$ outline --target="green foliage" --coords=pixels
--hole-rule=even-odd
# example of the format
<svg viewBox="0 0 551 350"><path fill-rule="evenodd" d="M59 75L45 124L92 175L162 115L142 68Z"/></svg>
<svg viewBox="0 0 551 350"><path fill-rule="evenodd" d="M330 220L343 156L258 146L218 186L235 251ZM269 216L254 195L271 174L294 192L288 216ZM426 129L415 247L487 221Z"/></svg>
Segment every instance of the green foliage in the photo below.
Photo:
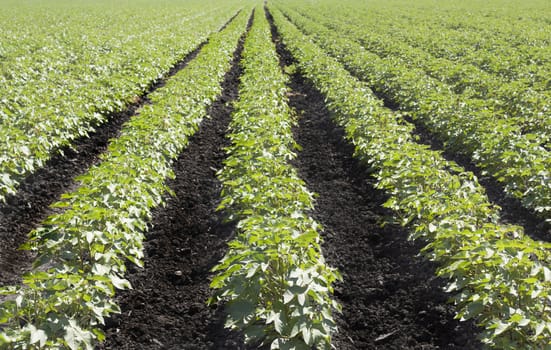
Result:
<svg viewBox="0 0 551 350"><path fill-rule="evenodd" d="M503 349L551 349L551 245L526 238L521 228L500 223L499 209L491 205L475 177L414 140L412 125L383 106L367 85L394 103L442 140L448 150L464 153L504 185L508 194L520 198L524 205L548 218L551 211L551 124L549 116L549 21L544 11L530 10L526 21L516 18L519 14L490 6L473 21L457 14L475 4L470 0L433 14L421 5L397 0L386 2L370 1L367 7L355 0L343 1L336 8L333 1L303 2L279 0L272 13L285 42L299 62L283 71L304 73L326 96L328 106L356 149L356 155L374 171L379 187L391 195L385 205L395 211L398 222L411 227L411 238L427 242L422 254L439 264L438 274L448 280L447 291L453 294L459 320L475 319L483 328L481 338L488 346ZM113 298L116 289L131 288L124 278L127 261L141 265L143 237L153 208L161 204L169 191L164 180L173 176L171 165L198 128L207 107L215 99L248 15L244 10L223 32L212 35L195 60L150 97L152 102L124 126L121 136L112 142L98 164L78 178L79 186L53 206L59 210L34 231L25 247L38 255L31 272L23 276L23 285L0 287L0 349L91 349L106 337L100 330L106 316L120 311ZM238 0L213 6L207 1L187 3L185 12L172 0L162 1L163 6L142 0L132 8L99 1L58 1L53 10L33 1L7 2L0 15L0 200L16 192L19 182L45 164L52 154L105 121L105 114L122 110L222 24L238 7ZM332 313L340 308L331 297L339 273L325 264L321 251L320 225L309 216L314 198L289 164L297 147L290 132L295 118L287 104L286 78L279 67L267 21L259 13L246 40L242 63L244 71L231 127L229 156L219 176L223 184L221 208L237 223L237 236L230 244L229 252L214 270L212 303L224 302L228 313L226 326L243 330L247 342L276 349L329 349L336 326ZM353 78L346 69L367 83Z"/></svg>
<svg viewBox="0 0 551 350"><path fill-rule="evenodd" d="M457 73L466 68L490 73L494 77L509 83L521 84L526 88L539 92L549 92L550 60L550 22L545 20L551 13L548 4L541 0L518 1L514 0L504 7L499 1L464 1L460 3L445 0L439 2L439 7L423 0L413 3L402 0L360 2L356 0L344 0L339 2L338 13L332 0L319 0L314 5L310 3L300 3L300 12L309 17L316 13L334 15L321 19L321 23L328 23L327 18L338 24L341 29L353 27L370 35L352 38L370 45L365 47L379 52L379 45L386 46L385 53L399 54L393 49L406 44L418 54L423 54L421 50L435 58L455 62L461 69ZM286 8L294 7L298 9L297 2L277 0L286 4ZM400 55L409 55L406 49ZM524 89L520 89L516 91L522 94ZM415 61L422 66L425 62ZM356 26L361 22L361 28Z"/></svg>
<svg viewBox="0 0 551 350"><path fill-rule="evenodd" d="M288 162L296 157L293 151L296 147L291 128L296 122L287 103L286 77L281 71L275 49L271 41L269 25L263 13L257 13L252 27L245 42L242 61L244 72L241 78L240 94L230 127L232 144L227 150L229 155L218 177L223 183L221 208L227 213L230 219L237 221L238 236L229 244L229 252L214 270L217 274L210 285L216 292L209 302L226 301L227 318L226 326L242 330L248 343L267 345L272 349L330 349L331 335L337 328L331 313L340 307L331 299L332 283L341 277L336 271L326 265L321 254L319 230L321 226L307 215L313 207L313 197Z"/></svg>
<svg viewBox="0 0 551 350"><path fill-rule="evenodd" d="M365 32L354 29L358 26L344 26L354 33L352 39L349 33L344 36L339 34L348 32L340 28L340 24L332 24L330 29L316 22L329 22L320 15L315 15L316 21L310 20L301 15L286 9L285 14L327 52L341 61L345 67L355 75L368 82L373 89L399 105L401 109L420 121L433 133L445 142L445 147L449 150L470 155L475 163L505 185L505 191L510 195L519 198L524 206L537 212L546 219L550 219L551 207L551 155L546 147L551 137L548 126L551 119L545 116L549 99L531 96L542 103L534 110L541 114L542 123L535 122L532 113L526 117L529 123L534 123L539 133L532 133L513 119L499 116L494 109L500 109L483 99L495 100L495 96L472 97L468 92L461 95L454 93L454 87L429 76L421 68L406 65L403 59L395 55L390 55L383 59L358 43L353 39L366 36ZM454 72L447 67L445 75L451 79Z"/></svg>
<svg viewBox="0 0 551 350"><path fill-rule="evenodd" d="M221 32L212 35L197 57L151 96L153 104L145 106L138 114L123 126L121 136L111 142L100 163L78 178L81 185L53 206L63 210L49 217L40 228L32 232L27 248L35 250L38 255L31 272L24 276L22 286L0 288L0 294L7 298L0 306L0 349L93 349L93 344L106 338L100 330L106 316L120 311L113 298L116 289L130 288L130 284L124 277L127 260L141 266L144 234L152 209L162 203L163 197L169 190L165 184L165 179L174 176L171 167L173 161L188 144L189 137L195 133L209 106L221 91L220 84L230 66L233 52L245 27L248 15L247 11L243 11Z"/></svg>
<svg viewBox="0 0 551 350"><path fill-rule="evenodd" d="M443 57L435 57L431 54L434 44L449 45L449 36L440 42L434 35L425 34L433 39L430 46L414 46L416 42L396 40L396 36L402 34L397 30L388 36L388 23L374 23L367 28L365 20L373 21L378 18L372 13L358 13L360 6L356 6L356 12L349 9L349 13L330 17L311 8L302 7L299 11L309 18L343 35L349 40L359 43L370 52L375 54L382 59L387 59L408 69L414 69L447 85L450 91L460 96L460 100L473 100L491 110L496 117L519 126L522 134L536 134L540 144L548 144L551 140L551 118L549 118L551 93L546 89L538 88L537 84L524 79L510 81L505 77L495 75L469 62L461 62ZM492 50L477 50L477 55L496 55ZM463 51L468 51L468 46L463 42ZM522 66L522 62L517 62L515 68ZM404 31L412 32L408 27ZM537 60L543 64L546 60ZM536 79L532 74L528 76Z"/></svg>
<svg viewBox="0 0 551 350"><path fill-rule="evenodd" d="M4 201L6 195L15 193L21 181L41 167L60 149L71 144L77 138L88 135L96 126L105 122L107 113L122 111L158 79L166 75L170 68L205 40L238 10L238 2L232 1L205 11L205 1L187 2L184 7L173 2L163 2L164 5L144 2L130 6L99 1L70 5L58 1L44 5L32 0L34 6L26 6L20 3L2 6L0 40L5 46L5 56L1 58L0 85L0 201Z"/></svg>
<svg viewBox="0 0 551 350"><path fill-rule="evenodd" d="M353 77L334 59L327 55L288 21L278 9L270 7L277 26L287 47L297 59L299 68L326 97L329 109L334 113L335 121L345 129L347 137L355 146L356 156L377 171L378 187L386 190L390 197L385 205L394 210L400 222L412 227L411 237L427 242L422 254L441 265L438 274L449 280L447 291L456 293L453 299L458 308L458 318L467 319L474 318L484 329L481 335L482 341L490 346L503 349L542 349L550 346L551 332L549 325L551 321L551 274L548 266L551 262L551 243L536 242L524 235L521 227L499 224L499 210L490 204L483 190L474 176L453 163L444 160L440 153L430 150L427 146L416 143L411 133L413 126L402 119L400 115L383 107L382 101L376 98L366 84ZM337 37L328 35L328 41L338 41Z"/></svg>

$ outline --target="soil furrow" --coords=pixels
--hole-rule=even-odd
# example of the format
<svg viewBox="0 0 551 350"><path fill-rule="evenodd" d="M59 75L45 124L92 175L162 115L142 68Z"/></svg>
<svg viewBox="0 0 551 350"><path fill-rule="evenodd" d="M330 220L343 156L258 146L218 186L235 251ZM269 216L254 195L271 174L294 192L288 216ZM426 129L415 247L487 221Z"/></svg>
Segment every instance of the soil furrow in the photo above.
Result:
<svg viewBox="0 0 551 350"><path fill-rule="evenodd" d="M222 168L226 155L223 148L229 145L229 140L225 138L233 109L231 102L237 98L241 69L239 63L245 37L244 33L234 54L231 70L225 76L222 93L208 111L210 117L204 119L198 132L190 139L190 143L174 165L175 179L167 182L176 195L168 198L164 207L155 209L150 230L146 235L144 269L139 269L129 266L128 278L133 286L132 290L121 292L119 297L122 313L109 321L106 327L107 341L98 349L214 349L245 349L242 338L237 334L225 330L222 310L207 307L206 301L210 295L209 281L210 271L226 253L228 240L232 238L235 228L233 224L223 222L223 214L215 211L220 199L221 184L216 177L216 171ZM247 30L252 23L252 15Z"/></svg>
<svg viewBox="0 0 551 350"><path fill-rule="evenodd" d="M299 74L294 74L290 83L292 91L289 96L291 106L299 113L299 126L295 129L296 140L303 147L295 163L301 177L307 182L308 188L318 194L314 216L324 227L324 253L329 264L339 269L345 280L336 286L335 295L343 307L343 313L338 316L339 331L334 338L334 344L337 349L479 349L480 345L475 338L476 330L472 323L461 323L453 319L455 312L453 306L447 304L448 295L442 291L443 281L434 277L435 265L416 256L422 246L406 240L407 233L404 228L388 223L387 218L393 214L381 206L387 199L383 192L374 188L375 181L358 161L352 157L353 146L345 141L343 131L334 125L325 106L323 96L306 80ZM293 59L283 46L272 23L273 34L282 63L289 66Z"/></svg>
<svg viewBox="0 0 551 350"><path fill-rule="evenodd" d="M34 256L29 252L18 250L18 247L26 241L28 233L34 229L54 211L49 206L58 200L62 194L67 192L79 185L74 178L84 173L92 166L98 162L102 153L106 151L110 139L118 137L124 123L137 113L141 107L150 102L148 96L153 92L165 85L166 81L183 69L198 53L207 41L203 41L200 45L172 67L166 76L154 82L142 96L136 97L135 101L123 111L108 115L105 123L95 128L96 130L87 137L82 137L75 140L71 147L64 147L61 153L57 154L50 159L44 167L24 180L21 184L17 193L8 197L5 204L0 204L0 286L20 283L20 276L29 269ZM237 16L238 12L223 25L220 30L224 28Z"/></svg>

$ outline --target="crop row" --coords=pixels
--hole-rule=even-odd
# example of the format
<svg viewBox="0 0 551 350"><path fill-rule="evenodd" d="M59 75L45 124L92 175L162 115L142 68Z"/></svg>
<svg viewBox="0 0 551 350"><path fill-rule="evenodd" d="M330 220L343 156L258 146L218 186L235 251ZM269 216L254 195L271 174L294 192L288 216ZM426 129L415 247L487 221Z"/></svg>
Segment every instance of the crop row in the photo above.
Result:
<svg viewBox="0 0 551 350"><path fill-rule="evenodd" d="M507 35L500 35L506 27L503 22L482 21L486 27L468 28L458 25L456 29L446 30L441 26L420 28L414 31L408 29L393 32L395 39L406 42L413 46L429 50L434 56L448 59L465 64L471 64L511 82L517 81L531 87L536 91L544 91L549 89L545 86L550 73L549 46L549 39L541 35L546 32L538 28L541 24L532 22L524 23L523 29L518 21L510 21L515 22L513 31ZM439 35L434 35L436 30Z"/></svg>
<svg viewBox="0 0 551 350"><path fill-rule="evenodd" d="M237 236L229 245L230 249L219 265L213 269L218 272L211 285L216 291L210 302L226 301L227 320L226 326L243 330L246 342L258 345L269 344L270 349L330 349L331 334L336 327L331 312L339 307L331 298L332 284L340 275L325 264L320 247L320 225L307 214L313 209L313 194L309 192L289 162L296 157L294 150L298 147L293 139L292 127L297 121L288 105L286 76L282 73L270 34L270 28L263 13L257 13L251 30L245 42L242 61L244 73L241 78L239 97L232 115L229 137L232 143L227 149L228 157L223 168L218 175L223 184L221 208L227 213L230 220L237 221Z"/></svg>
<svg viewBox="0 0 551 350"><path fill-rule="evenodd" d="M348 138L355 146L355 155L373 169L380 188L385 189L390 196L385 206L391 207L404 224L410 224L413 230L410 237L425 241L424 255L441 265L437 274L449 280L447 290L456 293L454 300L458 308L458 318L465 319L475 318L484 329L481 336L485 343L504 349L540 349L550 345L551 333L551 315L548 310L551 300L550 243L536 242L524 235L521 227L499 224L499 211L489 203L484 191L473 175L451 162L444 160L441 154L415 142L411 133L413 126L402 119L400 115L385 108L381 100L377 99L367 85L350 75L336 59L330 57L297 29L276 7L269 7L284 43L298 61L299 68L326 97L328 107L333 112L336 123L344 128Z"/></svg>
<svg viewBox="0 0 551 350"><path fill-rule="evenodd" d="M54 205L62 211L50 216L41 227L32 232L27 248L35 250L38 255L31 272L23 276L24 285L3 287L0 292L4 299L0 307L0 349L92 349L94 342L105 339L101 329L105 317L120 310L113 298L115 289L131 288L124 278L127 260L139 265L143 256L142 243L152 208L163 202L163 197L169 190L165 184L166 179L173 176L171 164L186 146L206 114L206 109L221 92L220 84L230 67L233 52L244 29L249 13L244 9L223 31L212 35L197 57L159 89L150 96L152 104L146 106L124 126L120 137L112 140L100 163L78 178L80 186Z"/></svg>
<svg viewBox="0 0 551 350"><path fill-rule="evenodd" d="M103 22L128 23L140 23L134 19L123 22L104 15L95 21L85 17L93 26L88 27L69 22L76 31L69 33L59 30L42 34L39 30L32 41L41 48L28 55L14 51L12 59L3 61L0 77L1 86L0 117L0 201L4 200L6 195L15 193L20 181L40 168L48 161L54 152L70 144L76 138L87 135L96 126L106 121L106 113L122 110L144 92L155 81L168 73L169 69L206 39L208 35L219 28L228 18L231 8L235 13L238 7L233 3L211 12L202 12L198 6L190 12L195 14L182 19L170 18L170 25L163 24L163 16L143 21L144 28L133 24L127 29L111 25L105 27ZM77 28L86 28L87 32L82 33ZM145 34L135 34L133 30L139 32L143 29ZM101 34L104 29L107 33Z"/></svg>
<svg viewBox="0 0 551 350"><path fill-rule="evenodd" d="M505 191L510 195L519 198L524 206L541 213L547 219L551 210L551 156L548 150L540 145L540 140L532 134L523 135L519 127L495 116L492 111L479 106L471 100L463 100L452 92L447 85L429 77L418 69L408 68L391 61L385 60L366 50L360 45L346 38L341 37L338 33L297 14L286 11L286 15L325 50L338 59L354 74L369 83L377 93L381 94L398 104L400 108L422 123L443 141L449 150L468 154L478 166L488 172L505 185Z"/></svg>
<svg viewBox="0 0 551 350"><path fill-rule="evenodd" d="M313 11L309 8L302 8L299 12L314 21L340 33L349 40L356 41L369 51L394 64L410 69L416 69L449 86L450 90L459 96L460 100L470 100L469 103L492 111L496 118L504 119L509 123L519 126L522 134L532 133L538 136L541 144L551 146L551 117L549 119L551 95L548 91L539 91L518 81L510 83L501 78L486 72L472 65L440 58L435 58L424 49L412 47L401 41L397 41L385 31L375 32L371 29L366 29L364 25L360 20L354 21L348 16L334 16L330 17L319 11ZM540 84L546 84L547 80L542 80Z"/></svg>
<svg viewBox="0 0 551 350"><path fill-rule="evenodd" d="M523 9L522 18L514 17L510 14L503 14L504 18L490 18L482 15L481 3L477 3L468 17L462 15L468 8L455 9L450 13L433 8L429 12L420 4L416 6L377 6L376 2L366 6L355 1L350 1L340 7L340 13L352 22L361 22L363 27L371 32L392 37L395 42L403 42L430 52L433 56L449 59L457 63L472 64L488 72L510 81L518 81L532 85L536 91L549 90L546 86L550 71L549 23L526 20L528 13L527 9ZM326 2L326 6L316 3L316 9L332 15L333 11L330 7L331 2ZM535 5L533 0L530 5Z"/></svg>

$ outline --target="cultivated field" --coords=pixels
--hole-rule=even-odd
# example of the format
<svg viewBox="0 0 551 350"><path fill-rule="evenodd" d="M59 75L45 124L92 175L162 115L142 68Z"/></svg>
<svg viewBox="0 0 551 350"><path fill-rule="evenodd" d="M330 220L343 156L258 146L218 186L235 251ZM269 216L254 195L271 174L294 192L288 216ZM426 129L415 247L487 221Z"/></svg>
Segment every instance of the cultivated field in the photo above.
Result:
<svg viewBox="0 0 551 350"><path fill-rule="evenodd" d="M259 0L18 1L0 0L0 313L0 349L248 349L551 349L551 6L544 0L439 1Z"/></svg>

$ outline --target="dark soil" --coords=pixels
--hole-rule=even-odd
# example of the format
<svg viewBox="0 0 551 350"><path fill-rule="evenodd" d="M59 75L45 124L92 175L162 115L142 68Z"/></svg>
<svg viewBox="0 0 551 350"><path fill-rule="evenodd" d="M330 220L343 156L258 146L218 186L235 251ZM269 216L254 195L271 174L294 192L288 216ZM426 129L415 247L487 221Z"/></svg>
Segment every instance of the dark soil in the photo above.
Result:
<svg viewBox="0 0 551 350"><path fill-rule="evenodd" d="M109 114L105 123L95 127L95 132L90 133L89 137L82 137L75 140L71 147L65 147L48 161L44 167L28 177L22 182L16 194L8 197L5 204L0 204L0 286L20 283L22 274L30 269L31 263L34 257L30 252L18 250L19 246L27 240L28 233L54 212L49 206L58 200L62 194L68 192L77 186L76 177L86 172L90 167L98 162L100 155L106 151L110 139L118 137L123 124L136 114L143 105L150 103L148 95L165 85L166 81L186 66L197 54L206 41L205 41L173 66L165 76L152 83L145 93L139 96L128 106L123 111ZM238 12L222 26L221 30L236 17Z"/></svg>
<svg viewBox="0 0 551 350"><path fill-rule="evenodd" d="M220 197L221 185L215 175L216 171L222 168L226 156L223 149L230 142L225 138L232 111L231 101L237 98L241 69L239 65L244 40L243 36L234 55L232 67L225 77L222 93L209 110L209 117L202 122L200 129L191 139L188 146L178 159L174 166L176 178L168 183L176 195L167 199L165 208L156 208L145 246L145 269L130 269L128 277L134 289L120 293L119 300L123 313L110 320L106 328L107 342L99 346L99 349L244 349L242 337L224 329L222 309L209 308L205 303L210 295L209 283L210 271L227 252L227 244L234 232L234 225L223 223L223 215L216 210Z"/></svg>
<svg viewBox="0 0 551 350"><path fill-rule="evenodd" d="M338 316L339 333L335 335L334 344L338 350L353 349L478 349L482 347L476 340L477 331L472 323L454 321L455 310L447 301L450 296L441 291L445 282L435 277L435 265L416 256L423 245L408 242L406 229L389 223L387 219L392 213L381 207L387 198L383 192L374 188L375 181L353 157L353 146L344 141L344 132L334 125L325 106L323 96L299 74L293 74L291 82L290 104L300 115L299 124L295 131L296 140L303 148L294 164L310 189L318 194L314 216L324 227L324 254L329 264L339 269L345 280L336 286L335 296L343 307L343 313ZM288 65L294 61L279 40L276 30L272 26L274 38L283 64Z"/></svg>

